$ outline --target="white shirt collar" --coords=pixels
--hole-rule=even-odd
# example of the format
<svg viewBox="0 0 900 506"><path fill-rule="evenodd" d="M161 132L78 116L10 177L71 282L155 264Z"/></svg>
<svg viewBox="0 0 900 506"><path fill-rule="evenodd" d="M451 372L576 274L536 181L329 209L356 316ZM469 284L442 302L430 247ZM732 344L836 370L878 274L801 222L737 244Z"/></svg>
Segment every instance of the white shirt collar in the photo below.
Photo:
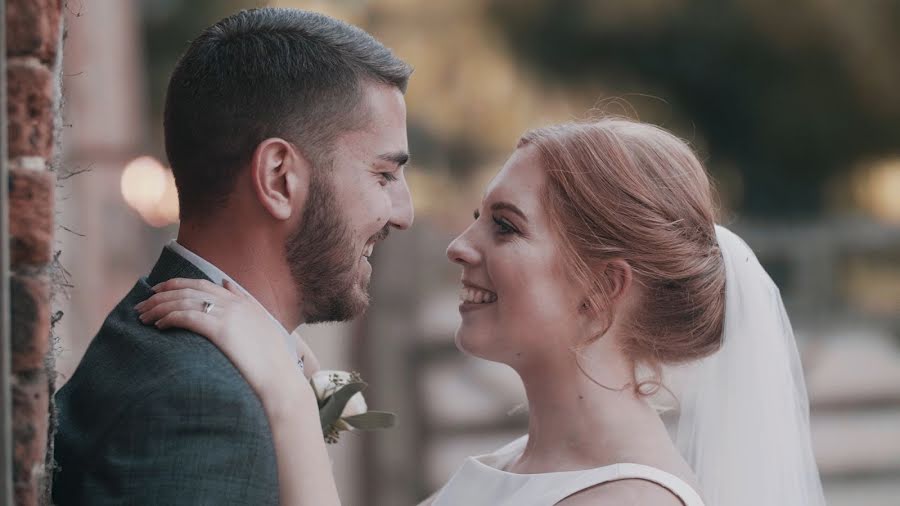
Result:
<svg viewBox="0 0 900 506"><path fill-rule="evenodd" d="M278 327L284 330L284 338L288 348L302 368L302 364L299 360L297 353L296 346L290 332L286 330L280 322L249 292L224 272L208 261L177 242L174 238L165 246L176 253L195 266L214 283L222 286L223 280L227 280L234 284L240 290L250 296L253 301L260 305L271 319L278 324Z"/></svg>

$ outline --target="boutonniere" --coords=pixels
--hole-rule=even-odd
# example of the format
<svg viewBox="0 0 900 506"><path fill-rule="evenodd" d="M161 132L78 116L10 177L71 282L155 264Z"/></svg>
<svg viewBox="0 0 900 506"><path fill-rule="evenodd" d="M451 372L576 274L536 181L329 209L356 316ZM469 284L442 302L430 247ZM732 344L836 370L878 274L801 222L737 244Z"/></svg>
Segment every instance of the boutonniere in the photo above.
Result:
<svg viewBox="0 0 900 506"><path fill-rule="evenodd" d="M310 381L318 402L321 425L326 442L332 444L338 441L340 432L356 430L373 430L389 428L395 425L396 417L394 413L369 410L362 393L367 386L358 373L334 370L320 370L311 377Z"/></svg>

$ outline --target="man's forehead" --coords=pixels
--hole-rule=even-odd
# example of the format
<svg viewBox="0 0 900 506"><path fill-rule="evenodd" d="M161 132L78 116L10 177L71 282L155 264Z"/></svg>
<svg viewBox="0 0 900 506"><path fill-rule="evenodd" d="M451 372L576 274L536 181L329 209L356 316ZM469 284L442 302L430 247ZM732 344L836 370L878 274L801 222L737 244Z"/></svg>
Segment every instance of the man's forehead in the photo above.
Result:
<svg viewBox="0 0 900 506"><path fill-rule="evenodd" d="M397 88L390 85L379 83L368 83L363 86L362 93L362 99L360 105L371 117L369 118L374 124L380 121L402 121L405 125L406 113L406 107L405 98L402 92Z"/></svg>
<svg viewBox="0 0 900 506"><path fill-rule="evenodd" d="M335 145L338 150L354 153L358 157L363 158L369 163L386 163L400 165L407 163L409 159L408 147L405 123L399 126L393 125L377 124L377 122L367 122L365 126L342 132L336 137Z"/></svg>
<svg viewBox="0 0 900 506"><path fill-rule="evenodd" d="M371 155L392 163L402 158L404 154L408 158L408 146L406 126L406 112L402 94L397 88L385 85L369 85L364 94L365 98L358 113L362 116L362 120L355 131L345 132L345 138L349 144L358 143L365 144Z"/></svg>

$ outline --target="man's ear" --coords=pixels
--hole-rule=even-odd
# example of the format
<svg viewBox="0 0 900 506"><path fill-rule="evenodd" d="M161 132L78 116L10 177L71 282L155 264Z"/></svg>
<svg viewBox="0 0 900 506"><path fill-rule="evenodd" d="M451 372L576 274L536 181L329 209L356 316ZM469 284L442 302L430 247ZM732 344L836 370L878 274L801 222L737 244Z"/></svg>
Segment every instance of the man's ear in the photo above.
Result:
<svg viewBox="0 0 900 506"><path fill-rule="evenodd" d="M261 142L256 149L251 160L251 177L255 192L263 208L278 220L289 220L296 209L302 209L308 196L311 165L301 152L286 140L278 138L270 138Z"/></svg>

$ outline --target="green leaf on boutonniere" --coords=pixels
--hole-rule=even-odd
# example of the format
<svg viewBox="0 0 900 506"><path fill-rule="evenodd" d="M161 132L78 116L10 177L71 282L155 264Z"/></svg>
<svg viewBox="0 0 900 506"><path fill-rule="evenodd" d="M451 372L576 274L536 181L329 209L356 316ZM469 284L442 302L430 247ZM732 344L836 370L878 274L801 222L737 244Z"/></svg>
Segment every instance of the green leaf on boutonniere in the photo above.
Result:
<svg viewBox="0 0 900 506"><path fill-rule="evenodd" d="M394 426L396 422L396 414L389 412L373 411L369 411L363 414L342 418L344 422L355 429L364 430L386 429Z"/></svg>
<svg viewBox="0 0 900 506"><path fill-rule="evenodd" d="M327 433L329 429L338 421L346 405L353 396L366 388L367 384L363 382L349 383L341 387L333 394L326 399L320 408L319 413L322 430Z"/></svg>

